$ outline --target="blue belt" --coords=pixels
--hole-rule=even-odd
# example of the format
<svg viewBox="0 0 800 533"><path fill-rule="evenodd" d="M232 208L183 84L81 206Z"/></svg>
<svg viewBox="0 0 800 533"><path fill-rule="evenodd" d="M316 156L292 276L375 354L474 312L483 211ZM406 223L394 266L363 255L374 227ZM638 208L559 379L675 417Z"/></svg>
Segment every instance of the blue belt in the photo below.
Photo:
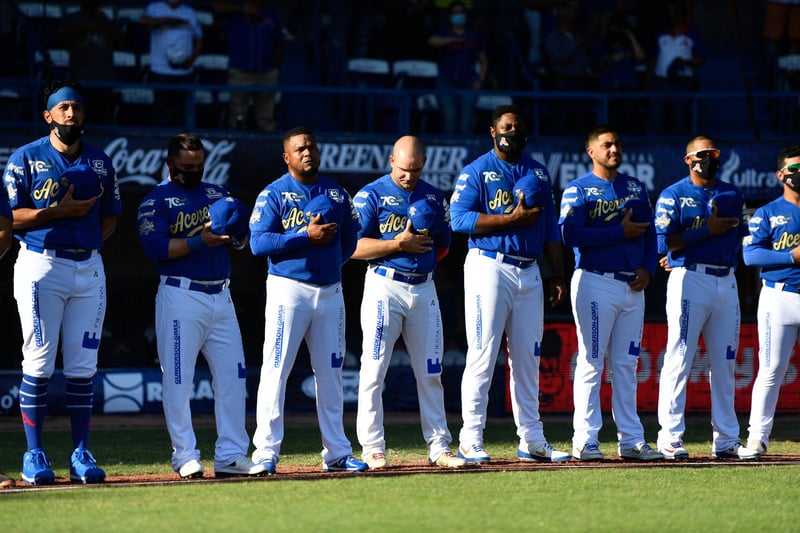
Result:
<svg viewBox="0 0 800 533"><path fill-rule="evenodd" d="M194 291L209 294L217 294L223 291L227 287L227 282L207 284L192 281L186 286L186 281L179 278L171 277L167 277L164 283L169 286L181 288L182 287Z"/></svg>
<svg viewBox="0 0 800 533"><path fill-rule="evenodd" d="M521 268L528 268L535 264L537 260L535 259L516 259L500 252L484 250L478 250L479 255L485 256L502 262L511 265Z"/></svg>
<svg viewBox="0 0 800 533"><path fill-rule="evenodd" d="M432 279L432 273L425 275L406 274L379 266L374 268L374 272L379 275L389 278L393 280L414 285L424 283Z"/></svg>
<svg viewBox="0 0 800 533"><path fill-rule="evenodd" d="M615 279L616 280L624 282L633 282L636 278L636 274L629 272L618 271L616 272L606 272L594 269L584 269L585 271L596 274Z"/></svg>
<svg viewBox="0 0 800 533"><path fill-rule="evenodd" d="M75 261L85 261L97 255L97 250L87 250L75 249L71 250L63 249L47 249L27 244L26 245L27 250L46 255L53 255L58 258L69 259Z"/></svg>
<svg viewBox="0 0 800 533"><path fill-rule="evenodd" d="M769 281L765 280L764 285L771 288L775 288L780 290L784 292L795 293L800 293L800 288L793 286L785 284L785 283Z"/></svg>
<svg viewBox="0 0 800 533"><path fill-rule="evenodd" d="M724 277L728 275L731 271L731 267L720 267L707 265L695 264L685 265L685 269L719 277Z"/></svg>

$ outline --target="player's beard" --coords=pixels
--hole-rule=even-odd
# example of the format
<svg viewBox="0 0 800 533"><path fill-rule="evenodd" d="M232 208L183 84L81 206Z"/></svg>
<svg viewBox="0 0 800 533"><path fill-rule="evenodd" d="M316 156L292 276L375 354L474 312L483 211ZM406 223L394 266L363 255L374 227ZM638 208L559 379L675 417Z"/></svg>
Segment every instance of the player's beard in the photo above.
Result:
<svg viewBox="0 0 800 533"><path fill-rule="evenodd" d="M316 165L312 165L309 167L304 167L300 170L299 174L304 178L308 179L315 178L318 173L318 168Z"/></svg>

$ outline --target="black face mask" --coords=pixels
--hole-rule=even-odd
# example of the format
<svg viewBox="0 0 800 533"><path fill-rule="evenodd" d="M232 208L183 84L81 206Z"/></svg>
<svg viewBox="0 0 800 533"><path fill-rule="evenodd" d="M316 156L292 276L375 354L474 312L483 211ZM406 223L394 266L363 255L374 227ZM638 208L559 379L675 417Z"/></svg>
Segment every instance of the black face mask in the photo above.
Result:
<svg viewBox="0 0 800 533"><path fill-rule="evenodd" d="M720 162L717 158L707 157L706 158L692 162L692 168L698 175L704 179L709 180L713 179L716 175L720 167Z"/></svg>
<svg viewBox="0 0 800 533"><path fill-rule="evenodd" d="M783 176L783 183L787 185L790 189L797 193L800 193L800 172L795 173L785 173Z"/></svg>
<svg viewBox="0 0 800 533"><path fill-rule="evenodd" d="M168 165L170 172L171 180L186 189L192 189L200 183L204 170L194 171L188 171L180 169L173 164Z"/></svg>
<svg viewBox="0 0 800 533"><path fill-rule="evenodd" d="M84 131L82 126L74 125L68 125L60 124L54 121L50 123L50 130L56 129L56 135L66 146L71 146L80 139Z"/></svg>
<svg viewBox="0 0 800 533"><path fill-rule="evenodd" d="M527 136L525 132L516 130L508 133L496 133L495 138L495 143L498 150L502 153L512 157L518 157L521 153L527 141Z"/></svg>

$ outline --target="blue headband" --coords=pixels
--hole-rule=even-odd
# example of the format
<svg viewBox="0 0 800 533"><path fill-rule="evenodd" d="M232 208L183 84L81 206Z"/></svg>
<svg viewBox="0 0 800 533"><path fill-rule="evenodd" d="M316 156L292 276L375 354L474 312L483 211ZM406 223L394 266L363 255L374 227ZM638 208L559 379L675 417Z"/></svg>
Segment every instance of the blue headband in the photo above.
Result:
<svg viewBox="0 0 800 533"><path fill-rule="evenodd" d="M79 92L70 87L62 87L49 96L47 102L47 109L50 110L60 103L66 101L74 101L83 106L83 100Z"/></svg>

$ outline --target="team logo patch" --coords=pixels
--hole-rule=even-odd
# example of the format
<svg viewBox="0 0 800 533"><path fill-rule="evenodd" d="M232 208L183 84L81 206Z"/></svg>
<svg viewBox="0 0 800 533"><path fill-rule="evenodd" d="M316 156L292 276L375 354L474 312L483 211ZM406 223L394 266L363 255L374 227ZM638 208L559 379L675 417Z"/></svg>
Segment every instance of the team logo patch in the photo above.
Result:
<svg viewBox="0 0 800 533"><path fill-rule="evenodd" d="M665 229L669 226L670 222L670 218L665 214L663 214L655 218L655 224L656 228L661 229Z"/></svg>
<svg viewBox="0 0 800 533"><path fill-rule="evenodd" d="M143 219L139 227L139 235L148 235L154 231L154 222L150 219Z"/></svg>

